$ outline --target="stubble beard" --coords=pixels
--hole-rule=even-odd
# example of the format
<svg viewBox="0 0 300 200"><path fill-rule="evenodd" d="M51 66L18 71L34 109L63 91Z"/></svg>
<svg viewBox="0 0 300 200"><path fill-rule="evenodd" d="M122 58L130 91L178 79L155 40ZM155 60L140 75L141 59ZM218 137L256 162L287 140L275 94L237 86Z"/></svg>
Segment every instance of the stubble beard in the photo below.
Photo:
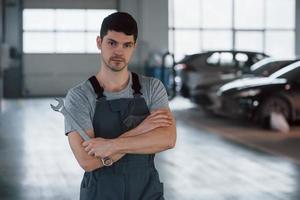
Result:
<svg viewBox="0 0 300 200"><path fill-rule="evenodd" d="M115 72L119 72L124 70L128 65L124 59L121 60L123 61L115 61L110 58L108 61L106 61L103 59L105 66L111 70L111 71ZM117 65L113 64L113 62L119 62L119 64ZM124 63L123 64L123 65L120 64Z"/></svg>

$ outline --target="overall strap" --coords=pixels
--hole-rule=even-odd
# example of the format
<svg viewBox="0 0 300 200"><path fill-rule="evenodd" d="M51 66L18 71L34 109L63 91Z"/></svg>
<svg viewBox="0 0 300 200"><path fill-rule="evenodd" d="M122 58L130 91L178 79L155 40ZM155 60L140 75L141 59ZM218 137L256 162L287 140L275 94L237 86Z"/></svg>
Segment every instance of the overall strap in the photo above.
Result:
<svg viewBox="0 0 300 200"><path fill-rule="evenodd" d="M133 72L132 73L132 88L134 91L133 95L135 96L142 95L141 91L141 87L139 79L137 74Z"/></svg>
<svg viewBox="0 0 300 200"><path fill-rule="evenodd" d="M94 76L93 76L88 79L92 85L94 90L97 95L97 99L104 97L105 97L103 93L104 91L104 90L100 85L96 77Z"/></svg>

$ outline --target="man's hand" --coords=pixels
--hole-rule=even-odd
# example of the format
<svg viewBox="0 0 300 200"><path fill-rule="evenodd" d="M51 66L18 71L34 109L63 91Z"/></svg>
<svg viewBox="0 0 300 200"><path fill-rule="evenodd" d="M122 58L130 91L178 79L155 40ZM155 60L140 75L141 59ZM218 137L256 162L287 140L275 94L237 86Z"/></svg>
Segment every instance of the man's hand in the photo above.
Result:
<svg viewBox="0 0 300 200"><path fill-rule="evenodd" d="M88 155L94 156L100 158L110 157L117 152L114 151L112 140L98 137L84 142L83 143L84 150L88 153Z"/></svg>

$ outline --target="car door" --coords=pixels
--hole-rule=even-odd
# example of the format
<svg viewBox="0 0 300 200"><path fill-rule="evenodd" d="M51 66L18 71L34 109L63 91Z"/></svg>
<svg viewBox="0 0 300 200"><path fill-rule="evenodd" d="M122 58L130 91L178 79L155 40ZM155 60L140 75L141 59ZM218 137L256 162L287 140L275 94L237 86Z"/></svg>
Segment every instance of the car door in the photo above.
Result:
<svg viewBox="0 0 300 200"><path fill-rule="evenodd" d="M232 52L214 52L207 60L207 65L212 69L210 70L214 73L215 79L215 81L219 82L220 81L226 80L230 80L234 78L237 70L237 63L235 59L235 54Z"/></svg>

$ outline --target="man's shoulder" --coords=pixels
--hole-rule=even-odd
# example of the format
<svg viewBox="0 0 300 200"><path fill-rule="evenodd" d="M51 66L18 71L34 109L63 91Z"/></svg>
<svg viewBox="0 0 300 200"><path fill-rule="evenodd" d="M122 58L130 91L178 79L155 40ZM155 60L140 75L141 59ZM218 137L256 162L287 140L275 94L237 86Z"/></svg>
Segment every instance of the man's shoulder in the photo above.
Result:
<svg viewBox="0 0 300 200"><path fill-rule="evenodd" d="M90 82L87 80L85 80L74 86L68 90L68 94L66 95L70 95L83 96L88 97L92 95L93 93L93 92Z"/></svg>
<svg viewBox="0 0 300 200"><path fill-rule="evenodd" d="M141 85L146 87L150 87L152 86L161 84L161 81L160 80L156 78L143 75L139 74L138 74Z"/></svg>
<svg viewBox="0 0 300 200"><path fill-rule="evenodd" d="M168 103L168 98L166 90L163 84L159 79L152 77L148 77L143 75L139 75L139 77L141 84L142 88L142 92L146 101L150 111L152 111L161 108L169 108Z"/></svg>

